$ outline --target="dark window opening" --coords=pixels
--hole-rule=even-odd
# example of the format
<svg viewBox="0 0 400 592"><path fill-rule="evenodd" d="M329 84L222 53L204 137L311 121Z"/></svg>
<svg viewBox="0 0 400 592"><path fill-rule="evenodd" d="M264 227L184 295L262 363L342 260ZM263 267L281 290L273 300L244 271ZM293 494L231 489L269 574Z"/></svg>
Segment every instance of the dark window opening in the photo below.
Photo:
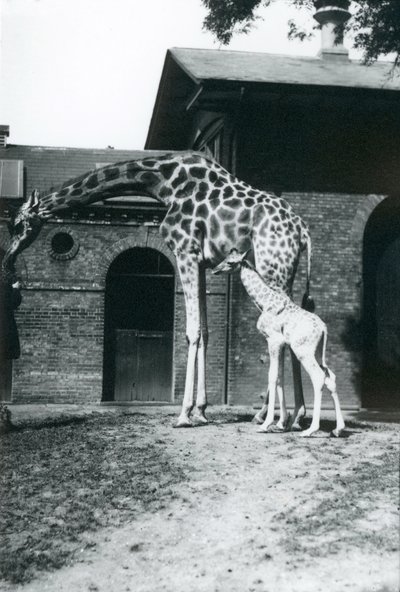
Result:
<svg viewBox="0 0 400 592"><path fill-rule="evenodd" d="M65 232L59 232L52 237L51 243L51 247L54 253L61 255L67 253L71 251L74 245L74 241L72 236Z"/></svg>

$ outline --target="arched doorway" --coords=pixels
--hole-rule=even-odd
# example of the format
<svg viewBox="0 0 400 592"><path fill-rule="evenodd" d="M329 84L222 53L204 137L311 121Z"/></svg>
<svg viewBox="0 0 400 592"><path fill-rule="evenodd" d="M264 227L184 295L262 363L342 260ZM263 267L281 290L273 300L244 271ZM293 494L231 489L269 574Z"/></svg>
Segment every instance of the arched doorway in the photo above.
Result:
<svg viewBox="0 0 400 592"><path fill-rule="evenodd" d="M364 335L363 388L363 407L400 407L400 401L400 205L400 199L387 198L378 205L368 220L364 235L363 281L364 291L363 303Z"/></svg>
<svg viewBox="0 0 400 592"><path fill-rule="evenodd" d="M104 372L103 400L121 402L144 401L171 401L172 387L174 300L175 279L173 266L163 254L153 249L135 247L124 252L115 259L109 269L106 280L105 309Z"/></svg>

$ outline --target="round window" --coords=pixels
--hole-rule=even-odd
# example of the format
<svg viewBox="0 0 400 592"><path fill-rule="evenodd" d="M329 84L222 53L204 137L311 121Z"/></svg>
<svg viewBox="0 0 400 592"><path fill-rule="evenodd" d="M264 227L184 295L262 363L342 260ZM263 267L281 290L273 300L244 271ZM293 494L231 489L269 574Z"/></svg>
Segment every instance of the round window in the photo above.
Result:
<svg viewBox="0 0 400 592"><path fill-rule="evenodd" d="M70 230L53 231L48 238L48 242L51 256L55 259L60 260L65 260L72 259L77 253L79 249L79 243Z"/></svg>
<svg viewBox="0 0 400 592"><path fill-rule="evenodd" d="M60 232L56 234L52 237L51 245L52 249L55 254L65 254L69 252L72 248L74 246L74 242L73 237L69 234L65 232Z"/></svg>

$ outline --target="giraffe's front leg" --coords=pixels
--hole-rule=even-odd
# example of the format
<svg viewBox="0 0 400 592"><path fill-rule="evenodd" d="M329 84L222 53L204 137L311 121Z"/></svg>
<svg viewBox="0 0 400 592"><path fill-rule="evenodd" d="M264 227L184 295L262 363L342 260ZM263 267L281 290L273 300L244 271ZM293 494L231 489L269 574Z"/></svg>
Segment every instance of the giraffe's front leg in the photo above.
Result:
<svg viewBox="0 0 400 592"><path fill-rule="evenodd" d="M287 411L284 393L283 387L284 373L284 356L285 350L284 346L280 349L279 358L279 367L277 387L277 391L280 409L280 413L278 423L277 421L276 428L280 431L284 431L287 429L287 425L289 417L289 415Z"/></svg>
<svg viewBox="0 0 400 592"><path fill-rule="evenodd" d="M188 354L186 375L185 384L185 388L181 412L177 421L176 427L192 427L193 423L190 417L194 404L194 391L195 371L199 337L196 337L196 333L194 332L187 331L188 347Z"/></svg>
<svg viewBox="0 0 400 592"><path fill-rule="evenodd" d="M207 424L208 420L205 415L205 411L207 406L206 385L206 359L207 339L201 331L197 355L197 390L196 405L195 418L197 423Z"/></svg>
<svg viewBox="0 0 400 592"><path fill-rule="evenodd" d="M290 427L292 431L302 431L301 422L304 418L306 414L306 410L304 400L301 372L301 365L291 348L290 353L292 362L292 366L294 387L294 394L295 406L293 416L293 420Z"/></svg>
<svg viewBox="0 0 400 592"><path fill-rule="evenodd" d="M176 427L191 427L193 423L190 417L194 404L194 394L196 363L201 334L199 295L199 269L197 261L192 257L182 257L180 253L176 253L177 262L185 298L186 312L186 335L188 343L188 354L184 396L180 415L177 422Z"/></svg>
<svg viewBox="0 0 400 592"><path fill-rule="evenodd" d="M281 344L269 339L268 342L270 363L268 381L269 398L267 415L264 422L257 430L257 432L262 433L268 432L270 427L274 421L275 403L275 399L277 387L279 370L279 363Z"/></svg>
<svg viewBox="0 0 400 592"><path fill-rule="evenodd" d="M269 395L268 388L266 393L265 400L261 408L252 419L252 423L261 425L264 422L267 415L268 409L268 405ZM261 356L260 361L264 364L266 360L265 361L265 356Z"/></svg>
<svg viewBox="0 0 400 592"><path fill-rule="evenodd" d="M207 406L206 379L206 359L208 340L207 311L206 294L206 279L204 266L199 266L199 299L200 321L200 336L197 355L197 387L196 410L195 418L197 423L205 424L209 423L205 415L205 410Z"/></svg>

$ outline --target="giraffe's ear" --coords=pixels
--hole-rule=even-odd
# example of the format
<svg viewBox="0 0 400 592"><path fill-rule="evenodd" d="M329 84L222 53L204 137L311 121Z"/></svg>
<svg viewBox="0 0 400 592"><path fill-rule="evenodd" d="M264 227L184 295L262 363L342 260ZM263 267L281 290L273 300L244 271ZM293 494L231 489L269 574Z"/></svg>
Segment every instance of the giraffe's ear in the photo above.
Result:
<svg viewBox="0 0 400 592"><path fill-rule="evenodd" d="M240 260L243 261L244 261L249 253L252 249L250 248L242 254Z"/></svg>
<svg viewBox="0 0 400 592"><path fill-rule="evenodd" d="M39 207L40 199L40 194L38 190L34 189L31 194L28 200L27 205L27 206L30 211L37 212Z"/></svg>

